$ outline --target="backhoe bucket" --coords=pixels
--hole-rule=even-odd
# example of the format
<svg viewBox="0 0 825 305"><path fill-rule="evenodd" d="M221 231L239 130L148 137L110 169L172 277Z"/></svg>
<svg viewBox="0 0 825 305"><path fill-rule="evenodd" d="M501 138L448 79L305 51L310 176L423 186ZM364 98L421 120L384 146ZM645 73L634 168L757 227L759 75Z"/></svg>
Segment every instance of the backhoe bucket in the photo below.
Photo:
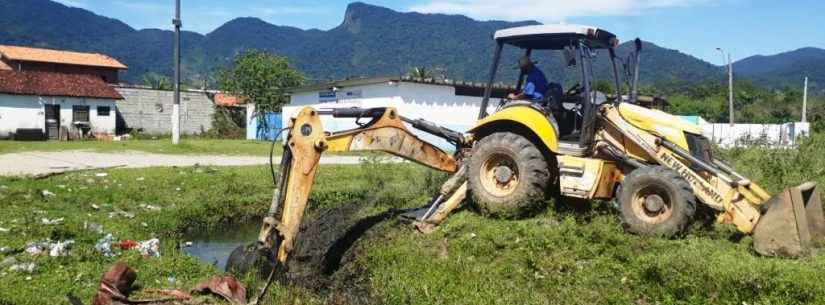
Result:
<svg viewBox="0 0 825 305"><path fill-rule="evenodd" d="M763 205L765 208L761 217L753 232L755 250L762 255L771 256L797 257L809 254L813 254L825 237L825 220L817 186L815 182L808 182L796 187L791 187L772 197Z"/></svg>

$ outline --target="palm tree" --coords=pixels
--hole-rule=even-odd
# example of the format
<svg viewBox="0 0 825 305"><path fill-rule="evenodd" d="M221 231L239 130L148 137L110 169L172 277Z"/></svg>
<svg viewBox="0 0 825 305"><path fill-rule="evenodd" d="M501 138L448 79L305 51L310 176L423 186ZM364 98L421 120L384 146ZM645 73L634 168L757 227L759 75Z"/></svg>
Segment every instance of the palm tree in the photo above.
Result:
<svg viewBox="0 0 825 305"><path fill-rule="evenodd" d="M172 90L172 84L170 78L166 76L151 72L150 72L143 75L143 81L144 85L156 90Z"/></svg>
<svg viewBox="0 0 825 305"><path fill-rule="evenodd" d="M408 76L412 78L417 78L422 79L431 78L432 76L432 72L426 68L422 66L418 66L410 69L408 73Z"/></svg>

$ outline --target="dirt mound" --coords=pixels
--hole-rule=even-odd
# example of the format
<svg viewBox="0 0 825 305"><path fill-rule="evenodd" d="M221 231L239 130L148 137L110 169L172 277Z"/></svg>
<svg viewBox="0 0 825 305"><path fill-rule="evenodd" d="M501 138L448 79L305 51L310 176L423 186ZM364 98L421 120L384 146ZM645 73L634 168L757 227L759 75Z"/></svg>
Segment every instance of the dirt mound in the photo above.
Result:
<svg viewBox="0 0 825 305"><path fill-rule="evenodd" d="M295 247L287 264L286 272L281 277L283 281L293 285L298 285L332 295L331 299L348 304L374 304L369 298L368 282L361 276L363 272L355 264L351 264L361 250L357 245L357 241L369 239L372 234L381 234L390 228L394 228L399 221L397 217L403 210L388 210L384 212L367 214L362 211L366 208L361 204L351 202L329 210L323 211L306 220L302 225L298 235Z"/></svg>

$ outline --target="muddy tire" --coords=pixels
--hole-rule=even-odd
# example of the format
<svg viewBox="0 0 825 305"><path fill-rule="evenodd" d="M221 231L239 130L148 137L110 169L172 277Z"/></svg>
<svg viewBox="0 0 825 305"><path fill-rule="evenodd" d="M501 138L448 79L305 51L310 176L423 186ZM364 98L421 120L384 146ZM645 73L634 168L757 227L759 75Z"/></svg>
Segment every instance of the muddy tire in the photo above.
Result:
<svg viewBox="0 0 825 305"><path fill-rule="evenodd" d="M692 221L696 210L696 198L689 183L682 178L676 171L660 166L653 166L634 170L623 180L618 196L620 215L624 226L627 231L641 235L671 237L683 232Z"/></svg>
<svg viewBox="0 0 825 305"><path fill-rule="evenodd" d="M483 215L502 218L517 218L532 215L546 207L544 199L546 189L550 180L550 170L543 154L531 141L520 135L509 132L497 132L484 137L476 143L469 161L469 189L476 208Z"/></svg>

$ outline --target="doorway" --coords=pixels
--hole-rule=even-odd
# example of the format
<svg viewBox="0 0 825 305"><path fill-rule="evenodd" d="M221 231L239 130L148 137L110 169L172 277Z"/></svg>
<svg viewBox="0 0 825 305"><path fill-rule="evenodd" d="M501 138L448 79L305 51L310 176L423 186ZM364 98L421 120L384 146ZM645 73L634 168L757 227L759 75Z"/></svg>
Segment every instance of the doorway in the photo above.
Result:
<svg viewBox="0 0 825 305"><path fill-rule="evenodd" d="M45 109L45 130L47 139L54 140L59 140L60 120L60 105L44 105Z"/></svg>

